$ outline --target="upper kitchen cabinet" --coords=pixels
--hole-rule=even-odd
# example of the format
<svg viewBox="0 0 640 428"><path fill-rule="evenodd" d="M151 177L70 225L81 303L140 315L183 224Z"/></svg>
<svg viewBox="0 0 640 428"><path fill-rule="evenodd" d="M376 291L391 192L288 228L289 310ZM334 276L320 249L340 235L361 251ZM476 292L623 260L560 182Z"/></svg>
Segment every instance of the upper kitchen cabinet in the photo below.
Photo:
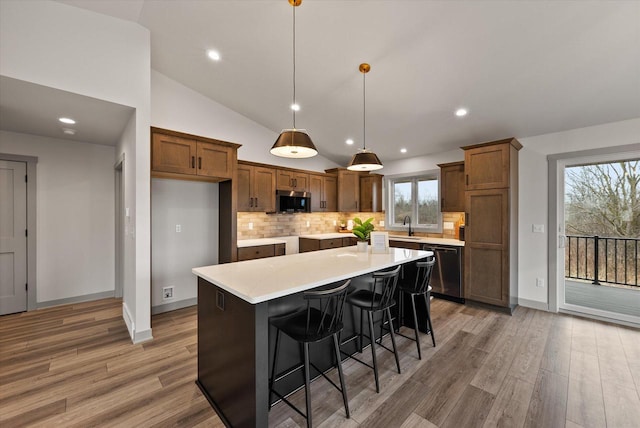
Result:
<svg viewBox="0 0 640 428"><path fill-rule="evenodd" d="M344 168L333 168L335 169L326 170L327 173L336 174L337 176L337 211L342 212L355 212L359 211L360 183L360 173L355 171L351 171Z"/></svg>
<svg viewBox="0 0 640 428"><path fill-rule="evenodd" d="M438 165L441 171L440 178L441 212L464 212L465 208L465 162L457 162L442 164Z"/></svg>
<svg viewBox="0 0 640 428"><path fill-rule="evenodd" d="M359 211L366 212L382 212L382 180L383 176L378 174L370 174L369 173L360 176L360 183L359 181L360 190L359 201L360 199Z"/></svg>
<svg viewBox="0 0 640 428"><path fill-rule="evenodd" d="M309 191L311 195L311 212L333 212L337 211L337 176L328 174L309 174Z"/></svg>
<svg viewBox="0 0 640 428"><path fill-rule="evenodd" d="M507 139L493 142L464 147L465 153L466 198L465 259L465 299L494 305L512 310L517 305L518 291L517 281L518 213L517 207L518 197L518 151L522 146L516 139Z"/></svg>
<svg viewBox="0 0 640 428"><path fill-rule="evenodd" d="M276 169L274 169L252 164L247 162L238 161L237 170L238 183L237 190L237 196L238 211L251 211L270 212L275 211Z"/></svg>
<svg viewBox="0 0 640 428"><path fill-rule="evenodd" d="M151 131L152 135L152 163L151 168L153 177L208 181L223 181L232 179L237 156L237 150L240 145L208 138L152 127Z"/></svg>
<svg viewBox="0 0 640 428"><path fill-rule="evenodd" d="M298 171L283 169L278 169L277 174L277 190L287 190L294 191L305 192L309 191L309 174Z"/></svg>
<svg viewBox="0 0 640 428"><path fill-rule="evenodd" d="M481 190L488 189L505 188L509 187L512 170L510 167L513 154L523 147L516 139L511 138L494 142L462 147L465 152L465 160L464 164L465 172L465 186L466 190Z"/></svg>

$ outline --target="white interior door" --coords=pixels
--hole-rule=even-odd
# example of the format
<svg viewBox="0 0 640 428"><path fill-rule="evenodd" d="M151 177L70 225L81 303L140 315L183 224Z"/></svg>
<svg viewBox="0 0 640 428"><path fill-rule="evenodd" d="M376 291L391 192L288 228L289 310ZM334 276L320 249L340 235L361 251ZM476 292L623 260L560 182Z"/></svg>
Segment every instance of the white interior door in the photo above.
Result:
<svg viewBox="0 0 640 428"><path fill-rule="evenodd" d="M0 315L26 311L27 307L27 256L26 217L27 201L26 162L0 161Z"/></svg>

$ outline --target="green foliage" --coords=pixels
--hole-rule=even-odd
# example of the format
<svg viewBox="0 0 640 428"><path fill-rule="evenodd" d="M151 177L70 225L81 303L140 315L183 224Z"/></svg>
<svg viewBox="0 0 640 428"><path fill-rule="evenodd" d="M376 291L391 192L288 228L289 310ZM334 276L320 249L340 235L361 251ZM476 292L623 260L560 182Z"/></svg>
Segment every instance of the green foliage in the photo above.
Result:
<svg viewBox="0 0 640 428"><path fill-rule="evenodd" d="M372 222L375 219L372 217L363 222L360 218L356 217L354 220L355 225L352 230L354 235L361 241L368 241L370 236L370 232L374 230L374 226Z"/></svg>

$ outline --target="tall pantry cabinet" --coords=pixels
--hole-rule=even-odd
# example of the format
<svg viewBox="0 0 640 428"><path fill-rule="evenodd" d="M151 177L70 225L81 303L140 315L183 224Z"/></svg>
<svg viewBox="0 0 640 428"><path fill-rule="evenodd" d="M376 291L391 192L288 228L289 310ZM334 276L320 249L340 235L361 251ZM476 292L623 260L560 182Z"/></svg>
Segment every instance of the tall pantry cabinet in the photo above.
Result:
<svg viewBox="0 0 640 428"><path fill-rule="evenodd" d="M511 138L492 142L462 147L465 152L465 206L466 218L465 241L465 299L493 305L513 310L517 304L517 280L518 152L523 146L515 139Z"/></svg>

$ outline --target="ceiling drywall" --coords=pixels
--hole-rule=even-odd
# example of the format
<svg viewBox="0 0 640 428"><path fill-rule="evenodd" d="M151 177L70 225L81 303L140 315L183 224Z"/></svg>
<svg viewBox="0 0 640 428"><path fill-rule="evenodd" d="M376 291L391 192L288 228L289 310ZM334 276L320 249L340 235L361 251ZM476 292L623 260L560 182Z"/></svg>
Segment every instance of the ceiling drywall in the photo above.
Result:
<svg viewBox="0 0 640 428"><path fill-rule="evenodd" d="M321 154L343 165L363 142L363 81L357 65L367 61L372 67L366 79L366 144L384 161L440 152L469 144L514 136L525 137L640 117L640 1L381 1L307 0L296 9L297 75L297 99L302 108L297 115L297 126L308 130ZM122 1L74 0L65 3L140 23L151 31L152 68L276 132L292 126L290 106L292 95L292 8L286 0L231 1L149 0ZM214 63L205 56L207 49L218 49L222 59ZM468 107L469 115L460 119L453 114L458 107ZM355 140L355 146L345 145L347 137Z"/></svg>
<svg viewBox="0 0 640 428"><path fill-rule="evenodd" d="M115 146L134 111L133 108L64 91L3 76L0 77L0 129L8 131L38 135L47 137L99 144ZM59 122L60 116L74 119L77 124L69 125ZM64 133L65 128L74 130L75 134L71 135Z"/></svg>

